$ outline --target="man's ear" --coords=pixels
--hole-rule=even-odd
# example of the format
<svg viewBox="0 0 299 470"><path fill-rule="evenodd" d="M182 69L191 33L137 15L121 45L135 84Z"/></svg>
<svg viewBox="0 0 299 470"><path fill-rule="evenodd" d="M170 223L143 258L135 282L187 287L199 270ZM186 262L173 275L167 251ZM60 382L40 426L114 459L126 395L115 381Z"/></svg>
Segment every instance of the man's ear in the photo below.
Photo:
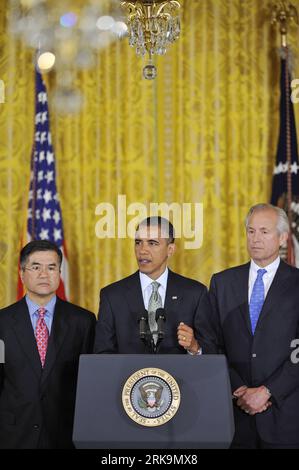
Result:
<svg viewBox="0 0 299 470"><path fill-rule="evenodd" d="M170 243L168 246L168 257L170 257L174 254L176 246L175 247L175 243Z"/></svg>
<svg viewBox="0 0 299 470"><path fill-rule="evenodd" d="M280 247L285 246L286 243L288 239L289 235L287 232L285 232L281 234L280 237Z"/></svg>

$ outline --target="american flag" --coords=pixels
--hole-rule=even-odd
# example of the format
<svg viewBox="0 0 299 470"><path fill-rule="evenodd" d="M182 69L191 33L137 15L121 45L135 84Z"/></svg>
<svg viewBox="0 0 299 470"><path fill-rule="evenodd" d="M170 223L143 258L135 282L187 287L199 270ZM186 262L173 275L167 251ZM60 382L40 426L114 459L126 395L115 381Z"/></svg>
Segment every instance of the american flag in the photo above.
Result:
<svg viewBox="0 0 299 470"><path fill-rule="evenodd" d="M281 90L280 109L280 128L278 146L273 181L271 203L284 209L288 215L291 228L291 232L289 237L287 250L282 250L281 255L288 263L299 267L299 168L296 127L295 117L293 104L291 97L290 52L288 47L283 47L281 51L281 81L280 86Z"/></svg>
<svg viewBox="0 0 299 470"><path fill-rule="evenodd" d="M33 240L48 240L57 244L64 254L61 275L61 281L57 293L59 297L64 299L69 298L68 287L68 266L64 241L62 215L56 184L56 179L55 156L53 151L49 120L49 111L48 106L47 91L41 74L36 70L35 75L36 86L35 105L35 127L34 140L31 163L31 174L27 222L27 238L26 242ZM24 295L22 284L19 278L18 291L18 299Z"/></svg>

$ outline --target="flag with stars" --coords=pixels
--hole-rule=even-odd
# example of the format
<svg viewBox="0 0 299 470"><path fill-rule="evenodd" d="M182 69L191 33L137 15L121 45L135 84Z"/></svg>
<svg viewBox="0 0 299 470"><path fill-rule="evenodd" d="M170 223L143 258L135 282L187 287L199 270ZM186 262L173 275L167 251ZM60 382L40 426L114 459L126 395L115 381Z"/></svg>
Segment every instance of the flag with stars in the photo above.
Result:
<svg viewBox="0 0 299 470"><path fill-rule="evenodd" d="M49 121L49 114L46 88L41 74L36 70L35 75L36 84L35 107L35 129L31 165L31 173L28 210L26 243L32 240L48 240L55 243L63 252L63 261L61 269L61 280L59 288L57 292L60 298L65 299L69 298L68 291L68 266L63 231L62 214L56 184L56 177L55 158L52 143ZM22 285L19 278L18 293L18 298L21 298L24 294Z"/></svg>
<svg viewBox="0 0 299 470"><path fill-rule="evenodd" d="M283 47L281 51L281 76L280 89L281 93L280 104L280 127L277 153L273 179L271 203L284 209L288 215L291 228L287 249L282 250L281 255L289 264L299 266L299 168L296 127L293 103L291 99L291 93L290 58L290 52L287 47Z"/></svg>

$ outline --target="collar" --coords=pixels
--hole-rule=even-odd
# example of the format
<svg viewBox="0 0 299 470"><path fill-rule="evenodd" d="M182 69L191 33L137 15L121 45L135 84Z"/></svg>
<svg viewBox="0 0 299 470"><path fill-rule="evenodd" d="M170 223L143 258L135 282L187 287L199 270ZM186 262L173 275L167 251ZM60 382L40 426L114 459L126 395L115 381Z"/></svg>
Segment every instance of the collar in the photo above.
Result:
<svg viewBox="0 0 299 470"><path fill-rule="evenodd" d="M46 316L52 316L53 318L56 302L57 298L55 294L50 300L44 307L46 310ZM30 299L28 295L26 295L25 298L29 311L30 315L33 315L41 306L37 304Z"/></svg>
<svg viewBox="0 0 299 470"><path fill-rule="evenodd" d="M259 266L251 259L250 270L253 274L257 275L257 271L260 269L266 269L267 273L264 275L271 275L276 272L280 263L280 257L278 256L272 263L262 268Z"/></svg>
<svg viewBox="0 0 299 470"><path fill-rule="evenodd" d="M139 271L139 274L142 292L144 292L151 283L154 282L154 280L145 274ZM167 267L166 267L165 271L161 274L159 278L155 280L157 282L166 290L169 271Z"/></svg>

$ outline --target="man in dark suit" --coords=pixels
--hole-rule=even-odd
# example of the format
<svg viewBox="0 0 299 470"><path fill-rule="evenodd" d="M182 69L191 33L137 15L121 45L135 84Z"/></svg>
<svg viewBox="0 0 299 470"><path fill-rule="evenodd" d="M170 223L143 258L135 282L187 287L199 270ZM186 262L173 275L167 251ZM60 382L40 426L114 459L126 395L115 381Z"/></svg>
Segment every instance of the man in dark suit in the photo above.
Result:
<svg viewBox="0 0 299 470"><path fill-rule="evenodd" d="M60 268L62 260L62 253L56 245L47 241L32 241L22 249L20 259L20 273L22 281L27 290L26 296L19 302L0 310L0 339L5 343L5 363L1 365L0 374L0 449L50 448L72 448L72 432L79 354L91 353L94 339L95 317L91 312L58 298L55 294L60 281Z"/></svg>
<svg viewBox="0 0 299 470"><path fill-rule="evenodd" d="M279 259L279 249L287 240L289 229L288 218L283 210L268 204L260 204L251 208L246 219L247 245L252 262L212 275L210 292L213 314L210 318L210 328L216 333L214 340L217 345L217 352L226 354L229 363L234 404L236 430L232 448L299 448L299 366L293 361L291 344L294 339L299 338L299 270L288 265ZM203 327L202 334L208 334ZM204 341L202 347L205 353Z"/></svg>
<svg viewBox="0 0 299 470"><path fill-rule="evenodd" d="M138 320L144 310L148 310L150 327L154 337L157 326L150 315L154 315L157 308L164 307L166 312L165 337L159 347L158 352L178 354L182 353L199 354L199 344L200 334L198 326L201 317L209 314L210 308L206 287L198 282L179 275L168 269L167 264L169 257L173 255L175 248L173 226L169 221L161 217L149 217L141 223L137 229L135 240L135 253L139 270L132 275L108 286L101 290L99 314L96 330L95 353L149 353L149 348L139 339L139 331Z"/></svg>

